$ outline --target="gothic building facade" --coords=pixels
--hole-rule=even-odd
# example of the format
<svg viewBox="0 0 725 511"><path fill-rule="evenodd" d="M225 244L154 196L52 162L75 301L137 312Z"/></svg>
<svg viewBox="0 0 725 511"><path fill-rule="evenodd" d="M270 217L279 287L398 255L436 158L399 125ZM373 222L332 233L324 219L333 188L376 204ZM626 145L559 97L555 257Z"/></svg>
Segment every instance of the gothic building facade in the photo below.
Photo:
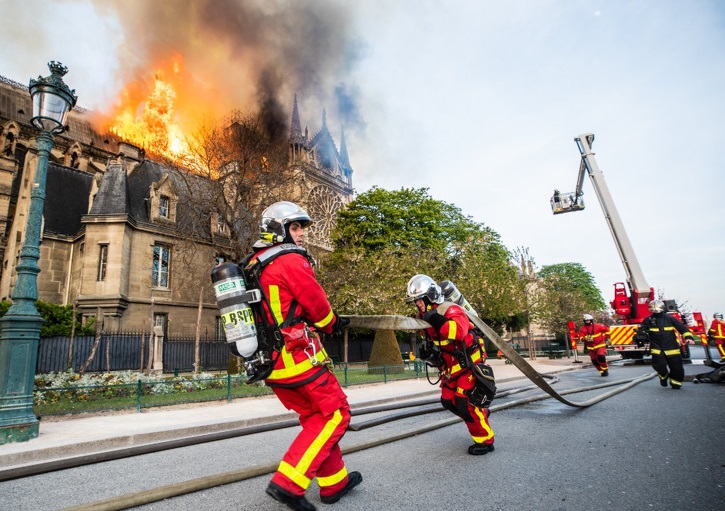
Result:
<svg viewBox="0 0 725 511"><path fill-rule="evenodd" d="M212 335L218 330L218 312L208 277L216 259L224 253L225 239L231 231L220 216L211 214L207 204L188 200L189 195L219 184L147 156L144 151L112 135L98 133L91 124L91 113L78 107L70 113L67 131L56 136L48 167L38 281L39 300L64 305L74 303L85 316L102 316L106 330L149 330L150 326L162 326L168 335L193 335L200 324L202 333ZM26 87L0 76L0 255L1 259L0 300L10 300L14 286L37 161L37 130L31 126L32 103ZM353 198L352 172L343 131L338 150L323 111L321 128L311 137L307 128L302 130L296 97L291 112L288 170L297 177L288 198L304 206L315 221L307 239L312 250L332 250L330 235L337 210ZM246 232L245 236L257 236L258 232ZM193 236L193 251L188 247Z"/></svg>

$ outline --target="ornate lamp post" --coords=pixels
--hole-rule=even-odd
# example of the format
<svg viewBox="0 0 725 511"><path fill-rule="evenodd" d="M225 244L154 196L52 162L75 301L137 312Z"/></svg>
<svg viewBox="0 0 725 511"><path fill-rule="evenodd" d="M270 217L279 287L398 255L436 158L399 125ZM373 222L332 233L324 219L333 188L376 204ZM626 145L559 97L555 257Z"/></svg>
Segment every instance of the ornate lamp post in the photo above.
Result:
<svg viewBox="0 0 725 511"><path fill-rule="evenodd" d="M38 436L39 422L32 409L32 398L35 371L42 319L35 306L38 297L37 286L37 277L40 271L38 263L40 252L39 248L44 204L48 159L54 145L53 136L62 132L69 112L76 105L75 91L70 89L62 80L68 69L60 63L52 61L48 65L52 75L30 80L29 89L33 102L33 115L31 123L42 131L37 138L38 160L27 219L24 243L20 252L20 263L16 266L17 278L12 295L13 304L0 322L0 444L30 440Z"/></svg>

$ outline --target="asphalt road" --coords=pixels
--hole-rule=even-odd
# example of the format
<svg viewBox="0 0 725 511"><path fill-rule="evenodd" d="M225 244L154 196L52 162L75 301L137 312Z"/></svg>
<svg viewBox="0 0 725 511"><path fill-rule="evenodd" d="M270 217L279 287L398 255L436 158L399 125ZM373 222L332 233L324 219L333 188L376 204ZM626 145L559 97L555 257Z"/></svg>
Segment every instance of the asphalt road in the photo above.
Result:
<svg viewBox="0 0 725 511"><path fill-rule="evenodd" d="M314 482L307 496L321 510L437 510L441 509L534 510L676 510L719 511L725 508L725 464L719 442L725 434L725 385L686 383L680 391L660 387L656 377L586 409L572 408L550 399L492 413L491 422L496 434L495 452L476 458L465 453L471 439L462 423L345 456L349 470L362 471L364 482L334 506L321 504ZM297 430L293 428L159 453L0 483L0 508L11 510L54 510L204 476L277 461ZM143 510L196 511L212 509L265 511L286 509L263 493L270 476L263 476L135 508ZM590 368L561 374L555 388L585 387L611 380L631 378L652 372L651 365L614 364L607 380ZM402 433L452 417L444 412L397 421L358 432L349 431L343 439L342 447ZM608 389L568 395L567 399L581 403ZM710 370L696 362L685 367L689 375ZM518 399L540 393L534 391L501 399ZM525 384L521 382L506 384L502 389Z"/></svg>

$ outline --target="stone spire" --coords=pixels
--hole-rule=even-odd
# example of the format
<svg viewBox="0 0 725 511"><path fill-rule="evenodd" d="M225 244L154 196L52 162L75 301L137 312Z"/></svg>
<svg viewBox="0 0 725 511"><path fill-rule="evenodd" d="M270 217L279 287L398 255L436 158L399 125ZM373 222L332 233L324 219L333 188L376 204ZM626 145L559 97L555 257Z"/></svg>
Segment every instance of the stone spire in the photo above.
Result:
<svg viewBox="0 0 725 511"><path fill-rule="evenodd" d="M349 157L346 145L345 137L344 132L344 127L342 127L341 130L340 154L340 160L346 167L350 167Z"/></svg>
<svg viewBox="0 0 725 511"><path fill-rule="evenodd" d="M303 138L298 109L297 96L295 93L294 100L294 104L291 123L290 132L290 143L303 143Z"/></svg>

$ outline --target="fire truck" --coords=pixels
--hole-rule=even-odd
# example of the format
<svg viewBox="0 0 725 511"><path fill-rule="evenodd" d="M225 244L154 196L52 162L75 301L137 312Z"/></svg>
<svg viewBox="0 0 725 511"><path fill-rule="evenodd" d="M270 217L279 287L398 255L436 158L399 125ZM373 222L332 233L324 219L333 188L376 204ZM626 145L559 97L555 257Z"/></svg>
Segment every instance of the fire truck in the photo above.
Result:
<svg viewBox="0 0 725 511"><path fill-rule="evenodd" d="M575 192L562 193L556 189L550 201L554 215L584 210L585 206L583 195L584 174L588 174L603 212L625 271L626 283L618 282L614 284L614 297L610 304L619 323L611 327L610 340L613 349L621 354L622 358L640 360L650 353L647 340L636 335L638 326L650 313L647 305L656 298L654 289L648 285L623 225L603 176L596 162L592 148L594 135L589 133L578 136L574 139L581 155L581 159ZM667 313L686 323L694 335L699 336L706 343L706 329L701 312L694 312L683 315L675 300L663 300L666 306ZM683 357L689 360L689 345L683 344Z"/></svg>

